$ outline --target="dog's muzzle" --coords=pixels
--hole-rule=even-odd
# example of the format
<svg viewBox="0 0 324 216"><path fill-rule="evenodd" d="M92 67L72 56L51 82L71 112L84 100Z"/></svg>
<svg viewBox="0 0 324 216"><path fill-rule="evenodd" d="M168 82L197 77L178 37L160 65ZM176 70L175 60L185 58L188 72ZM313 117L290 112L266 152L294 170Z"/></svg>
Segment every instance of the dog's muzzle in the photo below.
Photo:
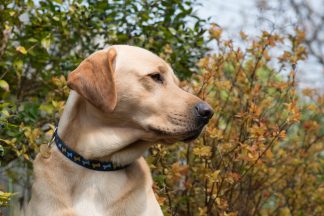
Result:
<svg viewBox="0 0 324 216"><path fill-rule="evenodd" d="M196 121L196 124L197 128L186 135L183 141L188 142L193 140L197 138L200 134L204 126L208 123L210 119L213 115L214 113L212 109L207 103L203 102L198 102L194 107L194 113Z"/></svg>

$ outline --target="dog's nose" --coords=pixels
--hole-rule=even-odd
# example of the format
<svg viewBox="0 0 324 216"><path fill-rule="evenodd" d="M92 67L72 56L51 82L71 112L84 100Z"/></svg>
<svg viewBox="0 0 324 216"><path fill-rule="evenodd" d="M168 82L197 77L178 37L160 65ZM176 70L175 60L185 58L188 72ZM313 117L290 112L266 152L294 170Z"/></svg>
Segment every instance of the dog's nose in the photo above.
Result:
<svg viewBox="0 0 324 216"><path fill-rule="evenodd" d="M213 112L212 108L206 103L204 102L200 102L195 105L195 108L199 117L203 118L207 120L208 120L212 117L213 113Z"/></svg>

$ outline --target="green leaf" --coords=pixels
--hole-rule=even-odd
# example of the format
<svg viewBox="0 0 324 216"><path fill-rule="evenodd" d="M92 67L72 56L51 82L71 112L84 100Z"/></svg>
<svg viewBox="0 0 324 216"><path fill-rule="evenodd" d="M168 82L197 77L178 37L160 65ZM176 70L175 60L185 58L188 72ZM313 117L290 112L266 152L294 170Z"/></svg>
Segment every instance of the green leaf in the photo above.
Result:
<svg viewBox="0 0 324 216"><path fill-rule="evenodd" d="M9 114L8 110L4 109L2 111L1 109L1 114L6 117L9 117L10 116L10 112Z"/></svg>
<svg viewBox="0 0 324 216"><path fill-rule="evenodd" d="M50 104L41 104L39 108L39 110L43 111L49 114L52 114L54 110L54 107Z"/></svg>
<svg viewBox="0 0 324 216"><path fill-rule="evenodd" d="M9 203L10 198L12 195L11 193L7 193L2 191L0 191L0 206L4 206L7 205L8 201Z"/></svg>
<svg viewBox="0 0 324 216"><path fill-rule="evenodd" d="M34 38L29 38L28 41L32 43L34 43L38 42L38 40Z"/></svg>
<svg viewBox="0 0 324 216"><path fill-rule="evenodd" d="M54 15L53 20L58 21L61 19L57 16L55 16Z"/></svg>
<svg viewBox="0 0 324 216"><path fill-rule="evenodd" d="M2 145L0 143L0 157L3 157L4 155L4 149ZM1 165L1 164L0 163L0 165Z"/></svg>
<svg viewBox="0 0 324 216"><path fill-rule="evenodd" d="M59 4L62 4L64 2L61 0L52 0L55 2Z"/></svg>
<svg viewBox="0 0 324 216"><path fill-rule="evenodd" d="M16 59L13 63L14 68L19 71L21 71L23 67L23 61L19 59L17 61Z"/></svg>
<svg viewBox="0 0 324 216"><path fill-rule="evenodd" d="M9 12L10 16L13 16L17 13L15 11L11 11Z"/></svg>
<svg viewBox="0 0 324 216"><path fill-rule="evenodd" d="M4 80L0 80L0 88L4 89L5 91L9 91L9 84Z"/></svg>
<svg viewBox="0 0 324 216"><path fill-rule="evenodd" d="M176 35L177 33L177 32L174 28L170 27L169 30L170 31L172 35Z"/></svg>
<svg viewBox="0 0 324 216"><path fill-rule="evenodd" d="M47 51L49 49L51 44L51 40L49 36L46 37L41 40L41 44Z"/></svg>

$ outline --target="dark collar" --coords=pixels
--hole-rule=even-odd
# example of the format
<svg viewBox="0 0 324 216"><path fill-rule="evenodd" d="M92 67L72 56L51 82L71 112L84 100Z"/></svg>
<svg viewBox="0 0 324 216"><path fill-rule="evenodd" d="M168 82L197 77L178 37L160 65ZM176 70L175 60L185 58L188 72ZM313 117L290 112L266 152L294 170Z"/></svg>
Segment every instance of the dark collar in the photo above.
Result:
<svg viewBox="0 0 324 216"><path fill-rule="evenodd" d="M61 139L58 134L57 130L55 130L54 134L54 138L56 145L62 154L69 159L75 163L81 166L92 170L101 171L114 171L118 170L123 169L129 166L130 165L118 166L116 165L111 162L100 161L96 160L88 160L81 156L81 155L74 151L65 144Z"/></svg>

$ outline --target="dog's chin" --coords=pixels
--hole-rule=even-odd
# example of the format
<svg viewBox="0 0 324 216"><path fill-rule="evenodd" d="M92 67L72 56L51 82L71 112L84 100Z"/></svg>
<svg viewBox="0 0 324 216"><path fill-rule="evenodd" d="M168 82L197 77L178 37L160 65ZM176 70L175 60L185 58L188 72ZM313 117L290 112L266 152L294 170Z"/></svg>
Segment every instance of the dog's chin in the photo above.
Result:
<svg viewBox="0 0 324 216"><path fill-rule="evenodd" d="M181 141L186 142L190 142L198 138L201 133L202 129L201 129L199 130L198 130L194 132L193 132L181 140Z"/></svg>
<svg viewBox="0 0 324 216"><path fill-rule="evenodd" d="M184 131L180 133L174 133L157 129L153 127L149 128L155 133L158 142L164 143L167 144L172 144L176 142L182 141L183 142L190 142L196 139L201 134L203 127L204 126L193 129L195 130Z"/></svg>

